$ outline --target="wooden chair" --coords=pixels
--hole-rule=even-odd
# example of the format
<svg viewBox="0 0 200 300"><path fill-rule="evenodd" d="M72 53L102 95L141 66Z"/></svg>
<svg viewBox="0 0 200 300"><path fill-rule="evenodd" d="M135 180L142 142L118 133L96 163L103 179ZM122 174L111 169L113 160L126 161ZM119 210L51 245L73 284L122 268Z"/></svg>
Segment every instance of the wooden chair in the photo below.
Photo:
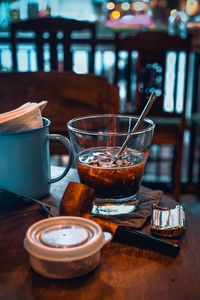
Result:
<svg viewBox="0 0 200 300"><path fill-rule="evenodd" d="M52 72L48 73L44 72L14 72L10 73L0 73L0 89L1 93L0 102L0 113L2 113L14 109L27 102L39 102L46 99L48 102L47 106L43 112L43 116L49 118L51 121L50 131L67 135L67 122L73 118L91 114L112 113L118 113L119 98L118 95L118 88L114 85L109 83L105 77L89 74L85 75L81 74L77 74L70 72ZM56 142L53 148L52 146L52 153L62 153L64 148L59 147Z"/></svg>
<svg viewBox="0 0 200 300"><path fill-rule="evenodd" d="M115 84L118 84L120 79L119 56L120 51L126 51L128 55L125 73L127 97L127 101L132 104L131 114L139 114L142 110L146 103L147 97L151 92L156 91L158 98L151 109L149 117L155 121L156 125L155 132L153 140L153 144L160 145L171 145L174 150L171 165L171 184L175 198L179 199L181 184L181 168L183 145L183 138L185 126L185 114L188 68L190 42L189 38L184 40L176 36L170 36L166 33L162 32L142 32L135 36L129 36L124 38L117 34L116 51L115 76ZM185 53L185 69L182 73L184 78L182 83L182 87L178 86L179 82L179 56ZM175 61L173 70L167 74L167 58L169 53L173 53ZM178 98L177 96L178 90L183 87L183 101L181 110L177 109L178 103ZM168 100L170 107L169 111L166 111L165 104L165 100L166 92L171 88L171 93ZM171 86L166 86L167 76L171 76ZM133 82L136 87L134 95L132 88ZM137 59L133 59L133 51L135 51ZM133 68L135 71L135 83L133 76ZM149 161L154 158L150 156ZM158 163L160 158L156 157ZM156 167L157 171L159 171L159 167ZM157 186L159 187L158 181ZM153 185L149 182L151 186Z"/></svg>
<svg viewBox="0 0 200 300"><path fill-rule="evenodd" d="M11 24L11 35L12 53L13 69L14 71L18 70L17 63L17 45L19 40L16 36L18 32L34 32L34 37L29 40L36 44L36 50L38 71L44 71L44 44L49 44L50 50L50 70L59 70L58 58L58 54L57 47L59 43L63 46L64 60L63 67L63 71L72 71L72 56L71 47L74 41L73 34L75 32L82 33L89 30L90 37L76 39L76 43L80 44L87 45L92 49L89 52L89 72L94 74L94 63L95 47L96 27L95 23L88 22L84 21L79 21L71 19L66 19L58 17L55 18L49 17L45 18L37 19L32 19ZM23 38L21 40L23 43Z"/></svg>
<svg viewBox="0 0 200 300"><path fill-rule="evenodd" d="M191 112L191 116L186 118L186 122L187 128L190 133L189 147L188 162L188 180L190 188L194 186L193 190L199 194L200 192L199 188L200 182L200 100L199 86L200 74L200 56L199 49L194 49L194 78L192 88L192 99Z"/></svg>
<svg viewBox="0 0 200 300"><path fill-rule="evenodd" d="M196 185L194 190L196 194L200 194L200 188L199 190L200 182L200 111L197 112L193 112L190 120L187 120L187 124L190 131L190 135L189 156L188 164L189 168L188 175L188 179L190 186Z"/></svg>

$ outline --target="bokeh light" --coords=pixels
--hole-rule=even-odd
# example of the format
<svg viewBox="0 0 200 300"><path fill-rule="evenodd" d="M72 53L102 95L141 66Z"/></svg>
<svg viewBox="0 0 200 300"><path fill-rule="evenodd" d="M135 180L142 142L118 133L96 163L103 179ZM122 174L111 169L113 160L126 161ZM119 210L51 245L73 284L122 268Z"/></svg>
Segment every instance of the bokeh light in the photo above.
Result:
<svg viewBox="0 0 200 300"><path fill-rule="evenodd" d="M110 13L110 19L112 20L116 20L120 18L120 12L118 11L112 11L114 12Z"/></svg>
<svg viewBox="0 0 200 300"><path fill-rule="evenodd" d="M121 8L124 10L129 10L130 8L130 4L128 2L124 2L121 4Z"/></svg>
<svg viewBox="0 0 200 300"><path fill-rule="evenodd" d="M108 2L107 5L107 9L109 10L113 10L115 8L115 4L112 2Z"/></svg>

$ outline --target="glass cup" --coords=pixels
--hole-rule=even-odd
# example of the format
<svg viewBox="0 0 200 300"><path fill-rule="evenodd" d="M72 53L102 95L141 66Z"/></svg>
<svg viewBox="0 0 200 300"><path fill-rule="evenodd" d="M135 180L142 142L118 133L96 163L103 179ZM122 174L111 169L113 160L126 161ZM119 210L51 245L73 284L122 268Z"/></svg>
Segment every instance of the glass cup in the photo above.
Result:
<svg viewBox="0 0 200 300"><path fill-rule="evenodd" d="M93 207L92 213L98 215L113 215L126 214L135 210L139 199L138 195L143 172L149 153L155 125L150 119L144 119L140 127L135 133L130 133L139 117L120 115L91 115L70 120L67 125L72 146L74 152L77 169L81 183L89 186L95 189L96 197ZM128 134L132 136L124 150L117 159L116 154L126 139Z"/></svg>

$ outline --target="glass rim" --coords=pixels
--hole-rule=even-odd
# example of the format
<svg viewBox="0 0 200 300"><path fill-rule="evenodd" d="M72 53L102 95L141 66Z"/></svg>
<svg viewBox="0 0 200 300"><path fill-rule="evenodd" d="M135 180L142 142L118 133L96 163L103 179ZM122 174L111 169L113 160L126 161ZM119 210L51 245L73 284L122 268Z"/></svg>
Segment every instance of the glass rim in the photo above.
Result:
<svg viewBox="0 0 200 300"><path fill-rule="evenodd" d="M100 134L103 136L113 136L122 135L126 136L127 134L132 135L136 135L150 131L151 131L154 129L155 125L154 121L148 118L146 118L142 121L151 125L150 126L150 127L138 130L137 131L133 133L129 132L124 132L120 131L116 132L111 132L91 131L77 128L72 125L74 122L86 119L103 118L119 118L133 120L138 120L139 118L139 116L135 116L135 115L130 116L123 114L96 114L92 115L88 115L80 117L74 118L67 122L67 128L74 132L82 134L98 135Z"/></svg>

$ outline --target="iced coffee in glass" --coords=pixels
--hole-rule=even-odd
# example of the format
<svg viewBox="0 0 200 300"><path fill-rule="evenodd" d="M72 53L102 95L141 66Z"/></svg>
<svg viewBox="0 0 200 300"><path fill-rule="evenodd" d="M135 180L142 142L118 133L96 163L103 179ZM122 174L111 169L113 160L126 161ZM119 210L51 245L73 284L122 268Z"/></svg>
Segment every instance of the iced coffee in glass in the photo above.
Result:
<svg viewBox="0 0 200 300"><path fill-rule="evenodd" d="M81 183L89 186L95 189L96 197L92 213L103 215L113 215L126 214L132 212L136 208L138 201L138 196L141 180L150 149L154 128L154 122L146 118L135 133L131 133L131 131L137 121L137 117L133 117L120 115L93 115L74 119L68 122L68 129L72 145L75 155L77 169ZM119 156L115 156L126 139L127 135L132 135L127 146Z"/></svg>

